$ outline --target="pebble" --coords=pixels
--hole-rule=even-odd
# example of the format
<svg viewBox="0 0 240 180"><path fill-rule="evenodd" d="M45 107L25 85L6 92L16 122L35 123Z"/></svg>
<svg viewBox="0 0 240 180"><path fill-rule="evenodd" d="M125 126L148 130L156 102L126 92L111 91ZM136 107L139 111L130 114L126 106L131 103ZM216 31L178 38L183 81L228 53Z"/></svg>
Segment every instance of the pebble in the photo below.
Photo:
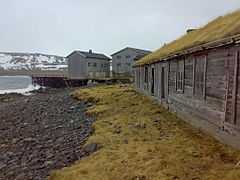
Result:
<svg viewBox="0 0 240 180"><path fill-rule="evenodd" d="M146 124L144 123L145 124L135 123L134 126L134 128L141 129L145 129L146 128Z"/></svg>
<svg viewBox="0 0 240 180"><path fill-rule="evenodd" d="M27 98L21 95L0 95L0 118L2 139L0 137L0 144L1 150L0 157L1 161L0 168L0 179L35 179L44 180L52 170L61 168L72 165L88 154L81 148L91 133L91 126L95 119L94 117L86 117L85 112L89 104L74 100L74 99L68 95L75 89L45 89L45 90ZM88 152L96 151L97 145L95 145L93 149Z"/></svg>

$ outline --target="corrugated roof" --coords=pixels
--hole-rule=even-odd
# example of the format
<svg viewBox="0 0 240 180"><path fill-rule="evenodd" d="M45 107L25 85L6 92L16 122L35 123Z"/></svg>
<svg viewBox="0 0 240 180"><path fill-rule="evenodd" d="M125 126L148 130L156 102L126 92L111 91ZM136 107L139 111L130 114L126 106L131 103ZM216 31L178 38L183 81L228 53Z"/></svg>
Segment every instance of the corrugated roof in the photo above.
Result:
<svg viewBox="0 0 240 180"><path fill-rule="evenodd" d="M211 42L216 40L225 38L240 34L240 10L238 10L234 12L226 15L225 16L221 16L209 23L205 26L196 30L190 32L186 34L180 38L166 45L165 45L158 50L144 57L140 60L138 61L133 65L137 66L142 65L153 62L157 60L166 58L167 57L188 49Z"/></svg>
<svg viewBox="0 0 240 180"><path fill-rule="evenodd" d="M92 53L84 51L77 51L82 54L88 58L90 58L103 59L110 60L110 58L103 54L97 53L92 52Z"/></svg>
<svg viewBox="0 0 240 180"><path fill-rule="evenodd" d="M152 51L135 48L127 47L123 49L119 51L118 51L111 55L112 56L123 51L127 49L130 49L137 52L141 54L146 54L144 55L152 53Z"/></svg>

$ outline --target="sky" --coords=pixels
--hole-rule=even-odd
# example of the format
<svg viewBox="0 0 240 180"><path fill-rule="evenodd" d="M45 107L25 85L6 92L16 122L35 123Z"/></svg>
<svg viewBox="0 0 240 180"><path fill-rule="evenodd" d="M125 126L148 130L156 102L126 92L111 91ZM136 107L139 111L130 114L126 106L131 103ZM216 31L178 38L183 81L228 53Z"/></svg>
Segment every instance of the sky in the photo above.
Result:
<svg viewBox="0 0 240 180"><path fill-rule="evenodd" d="M168 43L184 35L187 29L201 27L210 21L220 16L240 8L240 0L144 0L0 0L0 52L19 52L34 53L34 52L66 56L75 50L82 50L87 51L92 48L93 52L103 53L109 56L115 52L126 47L134 47L154 51L160 48L164 43Z"/></svg>

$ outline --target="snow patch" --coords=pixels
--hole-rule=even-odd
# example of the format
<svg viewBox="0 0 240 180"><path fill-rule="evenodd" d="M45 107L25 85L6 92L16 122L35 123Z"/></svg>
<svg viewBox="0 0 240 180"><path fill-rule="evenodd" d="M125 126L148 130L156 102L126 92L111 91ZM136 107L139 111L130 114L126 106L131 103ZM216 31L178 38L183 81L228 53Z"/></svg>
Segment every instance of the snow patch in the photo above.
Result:
<svg viewBox="0 0 240 180"><path fill-rule="evenodd" d="M38 85L35 86L31 84L31 86L30 84L27 88L19 89L4 90L0 90L0 94L4 94L15 93L22 94L28 96L26 95L30 95L32 94L31 91L40 89L42 87Z"/></svg>
<svg viewBox="0 0 240 180"><path fill-rule="evenodd" d="M37 54L32 54L6 53L0 53L0 69L9 70L64 70L66 71L68 66L67 65L67 59L63 57L51 55Z"/></svg>

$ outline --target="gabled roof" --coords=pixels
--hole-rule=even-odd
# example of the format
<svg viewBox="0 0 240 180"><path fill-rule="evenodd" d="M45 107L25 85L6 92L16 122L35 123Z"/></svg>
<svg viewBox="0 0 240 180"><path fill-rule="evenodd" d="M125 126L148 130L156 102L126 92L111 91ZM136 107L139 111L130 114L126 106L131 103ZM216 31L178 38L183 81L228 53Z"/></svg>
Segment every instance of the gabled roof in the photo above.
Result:
<svg viewBox="0 0 240 180"><path fill-rule="evenodd" d="M72 55L72 54L77 53L87 58L101 59L108 60L112 60L110 58L103 54L90 52L82 51L76 51L72 52L69 56L68 54L67 58Z"/></svg>
<svg viewBox="0 0 240 180"><path fill-rule="evenodd" d="M173 56L177 54L182 54L183 51L187 51L198 46L202 46L208 44L208 45L212 42L220 40L240 34L240 10L239 10L230 14L224 15L226 16L221 16L209 23L205 26L196 30L194 30L186 34L180 38L166 45L165 45L158 50L146 56L140 60L135 63L134 66L137 66L146 64L154 62L161 60L163 60L171 56Z"/></svg>
<svg viewBox="0 0 240 180"><path fill-rule="evenodd" d="M129 49L137 52L138 53L147 55L145 54L153 53L151 51L147 50L140 49L128 47L127 47L123 49L117 52L116 52L110 56L114 56L114 55L119 53L127 49Z"/></svg>

